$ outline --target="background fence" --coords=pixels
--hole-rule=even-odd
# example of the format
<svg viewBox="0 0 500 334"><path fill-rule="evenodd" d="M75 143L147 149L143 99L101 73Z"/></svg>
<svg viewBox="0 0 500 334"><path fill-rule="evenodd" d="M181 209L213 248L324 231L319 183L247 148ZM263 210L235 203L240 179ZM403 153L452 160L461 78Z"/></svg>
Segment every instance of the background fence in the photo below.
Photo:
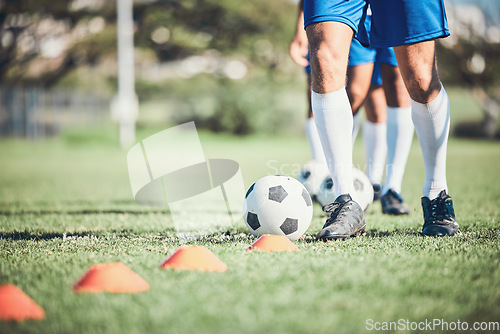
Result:
<svg viewBox="0 0 500 334"><path fill-rule="evenodd" d="M0 137L15 137L35 139L41 139L59 134L66 126L91 127L110 120L110 98L94 92L67 91L62 89L48 90L37 87L10 87L0 86Z"/></svg>

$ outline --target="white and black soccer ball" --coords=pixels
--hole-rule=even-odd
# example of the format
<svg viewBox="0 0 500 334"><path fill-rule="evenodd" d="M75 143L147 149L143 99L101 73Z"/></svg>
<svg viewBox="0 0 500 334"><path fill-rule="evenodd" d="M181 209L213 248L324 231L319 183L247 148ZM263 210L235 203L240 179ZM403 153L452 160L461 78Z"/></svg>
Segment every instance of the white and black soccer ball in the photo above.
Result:
<svg viewBox="0 0 500 334"><path fill-rule="evenodd" d="M298 181L302 183L309 193L314 201L315 200L320 188L321 184L326 177L330 175L328 167L325 162L320 161L316 160L311 160L302 166L302 167L297 177Z"/></svg>
<svg viewBox="0 0 500 334"><path fill-rule="evenodd" d="M310 226L313 213L313 206L311 198L305 187L298 181L292 177L281 175L270 175L260 179L249 188L246 194L243 207L243 214L244 220L249 230L253 235L258 237L265 234L284 235L290 240L296 240L302 236Z"/></svg>
<svg viewBox="0 0 500 334"><path fill-rule="evenodd" d="M353 180L354 188L356 193L353 199L357 201L360 206L366 211L369 206L373 201L374 192L373 187L368 177L360 170L356 168L353 168ZM334 202L336 198L335 197L333 186L333 182L332 178L328 176L323 181L320 187L319 193L316 198L321 206Z"/></svg>

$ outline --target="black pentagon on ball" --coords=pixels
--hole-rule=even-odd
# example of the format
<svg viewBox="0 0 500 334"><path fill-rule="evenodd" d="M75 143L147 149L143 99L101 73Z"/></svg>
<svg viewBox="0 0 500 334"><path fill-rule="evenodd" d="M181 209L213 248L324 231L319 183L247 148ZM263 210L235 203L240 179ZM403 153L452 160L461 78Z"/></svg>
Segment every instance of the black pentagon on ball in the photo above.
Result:
<svg viewBox="0 0 500 334"><path fill-rule="evenodd" d="M255 183L253 183L248 190L245 196L245 200L253 190L255 185Z"/></svg>
<svg viewBox="0 0 500 334"><path fill-rule="evenodd" d="M286 235L292 234L298 230L298 219L288 218L286 218L284 222L281 224L280 228L282 232Z"/></svg>
<svg viewBox="0 0 500 334"><path fill-rule="evenodd" d="M353 182L354 188L357 191L363 191L364 187L364 185L362 181L356 178L355 178Z"/></svg>
<svg viewBox="0 0 500 334"><path fill-rule="evenodd" d="M333 185L333 181L332 178L328 178L326 182L326 185L325 186L327 190L328 190L332 189Z"/></svg>
<svg viewBox="0 0 500 334"><path fill-rule="evenodd" d="M257 214L250 212L248 212L247 217L247 224L254 230L256 230L261 226L259 221L258 218Z"/></svg>
<svg viewBox="0 0 500 334"><path fill-rule="evenodd" d="M302 196L307 206L312 206L312 200L310 195L305 188L304 190L303 188L302 195Z"/></svg>
<svg viewBox="0 0 500 334"><path fill-rule="evenodd" d="M280 203L286 198L288 194L285 190L281 185L277 185L279 186L271 187L269 189L269 200L275 201L279 203Z"/></svg>

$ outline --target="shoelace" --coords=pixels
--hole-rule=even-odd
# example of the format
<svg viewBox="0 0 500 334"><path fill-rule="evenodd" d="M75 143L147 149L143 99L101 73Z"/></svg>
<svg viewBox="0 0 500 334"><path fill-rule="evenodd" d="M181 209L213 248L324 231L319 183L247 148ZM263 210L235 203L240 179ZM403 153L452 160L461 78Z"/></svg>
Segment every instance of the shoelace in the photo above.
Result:
<svg viewBox="0 0 500 334"><path fill-rule="evenodd" d="M331 203L327 204L322 208L324 212L329 213L330 213L336 210L342 203L336 202Z"/></svg>
<svg viewBox="0 0 500 334"><path fill-rule="evenodd" d="M331 220L333 218L334 220L338 216L340 212L347 202L339 203L341 202L334 202L323 206L323 211L327 213L330 213L330 216L328 220L327 221Z"/></svg>
<svg viewBox="0 0 500 334"><path fill-rule="evenodd" d="M447 211L445 200L441 197L440 196L431 201L431 216L436 218L440 220L444 218L445 218Z"/></svg>

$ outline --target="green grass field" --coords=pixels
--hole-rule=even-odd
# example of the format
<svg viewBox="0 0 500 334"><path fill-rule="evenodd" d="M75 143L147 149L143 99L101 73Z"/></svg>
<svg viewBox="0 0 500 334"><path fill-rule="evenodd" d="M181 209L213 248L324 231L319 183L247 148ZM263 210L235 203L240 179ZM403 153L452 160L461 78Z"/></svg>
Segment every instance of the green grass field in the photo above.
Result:
<svg viewBox="0 0 500 334"><path fill-rule="evenodd" d="M224 234L214 235L192 243L206 246L229 266L225 273L216 273L164 270L158 266L180 246L167 211L161 208L145 208L133 201L127 174L126 153L116 147L112 140L80 143L77 137L35 143L12 140L0 140L0 283L12 283L19 287L45 309L46 317L44 321L0 322L0 333L356 333L365 332L368 319L378 322L405 320L416 322L437 319L453 322L500 321L500 186L497 179L500 162L500 144L493 142L450 139L448 150L448 182L463 235L457 237L436 239L421 236L422 215L420 205L423 164L418 143L414 141L403 185L403 193L412 211L408 217L382 216L379 203L372 205L367 212L367 234L345 241L324 243L315 241L313 237L323 224L324 217L319 206L315 206L313 222L304 239L296 242L301 251L290 253L260 253L244 251L254 241L241 220ZM201 140L206 157L234 159L240 163L246 187L262 176L273 173L292 174L310 157L306 138L299 135L283 137L250 136L244 138L201 133ZM121 261L149 282L151 290L138 294L73 294L71 286L92 264ZM355 151L355 161L362 166L363 150L359 138Z"/></svg>

